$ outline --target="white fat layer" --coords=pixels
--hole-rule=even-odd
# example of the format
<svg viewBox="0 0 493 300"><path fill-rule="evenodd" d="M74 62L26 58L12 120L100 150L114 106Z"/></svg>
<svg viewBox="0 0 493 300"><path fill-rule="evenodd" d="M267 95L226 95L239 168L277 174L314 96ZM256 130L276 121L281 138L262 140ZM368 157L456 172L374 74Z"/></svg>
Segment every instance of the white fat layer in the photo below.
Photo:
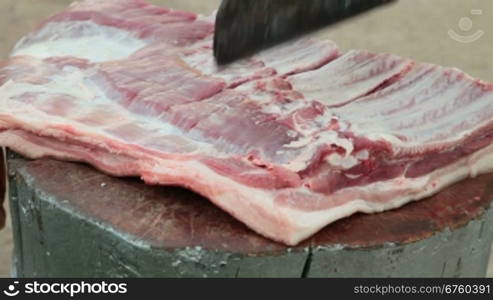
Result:
<svg viewBox="0 0 493 300"><path fill-rule="evenodd" d="M272 239L283 242L289 240L288 235L293 234L289 227L289 222L276 207L274 202L275 196L273 191L249 187L239 183L227 177L219 175L199 161L182 161L146 157L155 163L149 164L144 154L140 153L135 159L135 164L139 165L145 173L142 178L150 183L187 185L186 187L192 189L206 197L215 204L239 219L247 225L261 234ZM65 159L79 160L62 149L56 150L51 147L42 147L7 131L0 134L3 143L13 149L19 151L32 158L37 158L49 156ZM95 164L101 169L111 174L121 166L113 165ZM109 153L105 156L119 156L114 153ZM128 154L136 155L135 150ZM109 158L100 157L101 161Z"/></svg>
<svg viewBox="0 0 493 300"><path fill-rule="evenodd" d="M229 65L223 69L219 68L212 57L212 51L210 48L209 50L199 51L193 54L184 56L181 57L184 62L192 68L199 70L202 74L209 75L220 78L228 82L233 80L238 77L240 77L245 74L247 74L252 71L242 62L236 62Z"/></svg>
<svg viewBox="0 0 493 300"><path fill-rule="evenodd" d="M355 179L362 177L362 175L360 174L356 175L350 174L345 174L343 175L350 179L354 180Z"/></svg>
<svg viewBox="0 0 493 300"><path fill-rule="evenodd" d="M338 132L329 130L321 133L314 137L304 137L285 146L285 148L300 148L305 147L305 150L295 159L289 163L284 165L284 167L294 172L299 172L307 168L311 162L314 156L321 146L326 145L334 145L343 148L346 154L342 157L329 159L328 163L333 163L339 167L344 166L348 166L354 163L358 161L353 157L351 155L354 149L354 145L350 139L342 138L338 136Z"/></svg>
<svg viewBox="0 0 493 300"><path fill-rule="evenodd" d="M141 167L146 181L164 184L183 184L207 197L214 203L230 213L256 231L270 238L291 245L295 245L330 223L358 212L372 213L379 212L399 207L411 201L421 199L429 196L449 185L467 177L493 171L493 145L492 145L456 163L425 176L415 179L400 177L389 181L376 183L361 187L347 188L328 196L312 193L305 188L294 189L297 192L306 193L316 201L325 201L346 200L344 205L313 211L305 211L292 207L275 205L276 195L274 191L253 188L246 186L214 172L198 161L179 161L156 157L146 157L156 163L148 164L145 154L132 151L126 154L133 154L138 164L142 161ZM6 145L16 150L21 151L16 147L26 147L23 153L32 157L49 155L66 159L69 154L64 153L62 149L55 151L50 148L41 148L36 145L30 145L28 140L19 140L18 136L5 131L0 136ZM30 154L31 146L35 147L35 152ZM118 148L125 149L124 147L113 146ZM109 173L115 170L107 169Z"/></svg>
<svg viewBox="0 0 493 300"><path fill-rule="evenodd" d="M193 145L197 153L205 153L219 157L227 155L216 150L213 145L200 141L201 137L195 139L191 136L185 134L182 130L171 124L158 119L146 117L145 115L134 114L118 104L118 100L108 98L103 89L87 76L93 75L90 71L84 71L68 65L61 71L47 78L49 82L41 84L19 83L10 80L0 87L0 111L4 114L14 116L19 123L30 124L26 129L32 126L32 131L55 136L59 133L51 133L49 128L58 125L68 125L87 133L87 140L95 139L94 135L105 136L99 143L104 143L105 139L113 139L118 138L105 131L122 125L135 124L145 128L149 134L156 134L156 138L166 136L171 137L175 136ZM79 99L71 102L71 111L70 116L66 118L53 115L47 115L33 106L42 105L53 98L68 101ZM87 126L76 121L77 118L91 115L98 108L104 111L110 111L114 113L115 118L111 124L105 127ZM37 95L35 102L30 105L24 103L20 106L18 101L27 92ZM0 115L0 120L4 118Z"/></svg>
<svg viewBox="0 0 493 300"><path fill-rule="evenodd" d="M320 65L321 61L335 58L339 52L337 47L333 42L327 41L317 41L315 44L312 39L307 39L305 38L285 43L263 51L258 54L259 59L264 62L265 65L276 70L278 75L285 75L298 70L293 66L298 66L302 70L307 68L307 66Z"/></svg>
<svg viewBox="0 0 493 300"><path fill-rule="evenodd" d="M22 40L14 49L12 56L17 56L26 55L41 58L70 56L79 58L86 59L92 62L99 62L115 60L125 58L147 45L144 41L137 38L130 32L107 26L98 25L88 21L71 21L65 22L49 23L38 32L31 36ZM41 38L48 37L47 40ZM37 38L41 41L36 42Z"/></svg>
<svg viewBox="0 0 493 300"><path fill-rule="evenodd" d="M347 120L352 120L351 131L358 135L366 137L372 140L387 140L397 147L410 148L433 146L434 143L444 143L458 141L490 122L493 111L493 95L483 90L474 79L455 69L447 69L430 65L421 65L411 72L402 80L374 94L342 107L333 109L336 114ZM396 137L397 136L405 137L405 141Z"/></svg>
<svg viewBox="0 0 493 300"><path fill-rule="evenodd" d="M359 160L365 160L369 159L370 155L369 151L365 149L366 150L362 150L357 153L356 153L355 157Z"/></svg>
<svg viewBox="0 0 493 300"><path fill-rule="evenodd" d="M0 87L1 98L7 100L11 100L15 97L19 97L28 92L32 94L36 94L42 98L38 98L37 102L41 103L47 99L55 95L64 95L73 97L77 99L81 99L81 102L95 104L94 102L103 102L108 101L107 98L101 90L95 87L93 83L89 80L87 80L87 75L78 68L68 66L63 68L63 70L47 78L49 82L41 84L19 83L10 80ZM11 104L15 106L15 101L11 102ZM90 109L90 104L86 106Z"/></svg>
<svg viewBox="0 0 493 300"><path fill-rule="evenodd" d="M219 68L211 57L211 53L207 51L197 53L183 58L190 66L198 68L205 74L219 73L222 75L226 75L231 72L238 72L242 70L251 71L253 62L261 63L262 67L275 69L278 75L285 75L293 72L300 71L296 68L304 69L321 64L322 61L333 59L338 55L339 51L336 45L330 41L315 41L311 39L298 39L296 41L282 44L260 52L251 59L245 59L237 61L224 68ZM208 46L212 45L212 40L206 40L199 45L204 45Z"/></svg>
<svg viewBox="0 0 493 300"><path fill-rule="evenodd" d="M344 189L329 196L322 201L327 201L345 199L345 205L310 212L302 211L289 207L284 207L283 212L287 218L293 222L292 226L296 228L296 234L290 235L289 244L296 244L315 233L328 224L358 212L369 213L376 213L398 208L410 202L422 199L431 196L439 191L452 184L469 177L473 177L493 171L493 144L460 161L444 168L439 169L430 174L417 178L407 178L401 177L388 181L376 183L364 186Z"/></svg>
<svg viewBox="0 0 493 300"><path fill-rule="evenodd" d="M373 90L387 80L401 73L408 66L410 61L396 56L382 55L375 57L370 55L364 51L352 50L332 62L317 70L296 75L291 77L290 80L296 90L303 91L304 96L308 99L313 100L317 100L331 106L341 105L364 95Z"/></svg>
<svg viewBox="0 0 493 300"><path fill-rule="evenodd" d="M338 154L334 153L336 154L329 155L326 159L327 162L332 166L339 169L339 168L346 169L344 170L350 169L358 164L358 160L355 157L351 156L342 156Z"/></svg>

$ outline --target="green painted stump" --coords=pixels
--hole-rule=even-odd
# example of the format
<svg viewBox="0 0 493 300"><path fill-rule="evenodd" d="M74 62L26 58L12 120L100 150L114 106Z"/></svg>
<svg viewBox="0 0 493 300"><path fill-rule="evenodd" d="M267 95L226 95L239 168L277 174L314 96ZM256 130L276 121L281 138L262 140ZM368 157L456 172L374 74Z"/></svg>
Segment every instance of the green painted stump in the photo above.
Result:
<svg viewBox="0 0 493 300"><path fill-rule="evenodd" d="M8 159L10 186L10 196L15 242L14 268L19 277L481 277L485 276L493 237L493 211L490 206L493 196L493 174L461 182L426 200L410 204L400 209L380 214L370 215L359 214L331 225L299 246L290 248L261 237L198 195L180 188L147 186L136 179L124 179L107 176L86 165L48 160L28 161L10 153Z"/></svg>

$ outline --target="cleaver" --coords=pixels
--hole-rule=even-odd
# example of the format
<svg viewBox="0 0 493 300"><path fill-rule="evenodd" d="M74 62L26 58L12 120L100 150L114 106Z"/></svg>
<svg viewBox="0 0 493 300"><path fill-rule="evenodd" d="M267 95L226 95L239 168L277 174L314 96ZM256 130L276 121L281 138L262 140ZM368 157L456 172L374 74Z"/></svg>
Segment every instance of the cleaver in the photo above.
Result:
<svg viewBox="0 0 493 300"><path fill-rule="evenodd" d="M377 7L396 1L394 0L223 0L218 11L216 18L214 40L214 54L217 64L223 65L251 55L261 50L289 40L368 11Z"/></svg>

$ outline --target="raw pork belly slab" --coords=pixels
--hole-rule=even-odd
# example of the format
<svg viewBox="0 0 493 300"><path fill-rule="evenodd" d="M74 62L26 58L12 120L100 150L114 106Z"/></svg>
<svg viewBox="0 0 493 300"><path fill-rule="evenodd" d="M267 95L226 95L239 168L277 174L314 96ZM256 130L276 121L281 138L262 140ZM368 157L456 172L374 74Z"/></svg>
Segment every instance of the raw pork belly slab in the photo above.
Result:
<svg viewBox="0 0 493 300"><path fill-rule="evenodd" d="M472 78L458 70L416 63L411 60L388 54L377 54L355 50L343 54L333 42L303 39L264 52L224 68L215 65L212 53L213 24L210 18L150 5L141 0L86 0L72 5L65 11L52 17L18 43L10 59L0 65L0 144L32 158L52 157L65 160L87 162L105 172L118 176L138 176L150 184L175 185L187 187L203 195L260 234L290 245L297 244L330 223L357 212L374 213L399 207L411 201L422 199L459 180L493 170L493 85Z"/></svg>

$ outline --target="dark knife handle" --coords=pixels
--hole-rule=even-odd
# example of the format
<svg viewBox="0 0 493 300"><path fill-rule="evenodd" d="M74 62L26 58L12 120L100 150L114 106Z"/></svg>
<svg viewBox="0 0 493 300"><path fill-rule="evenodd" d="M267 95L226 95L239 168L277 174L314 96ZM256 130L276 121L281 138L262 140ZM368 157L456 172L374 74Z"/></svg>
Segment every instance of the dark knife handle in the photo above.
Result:
<svg viewBox="0 0 493 300"><path fill-rule="evenodd" d="M214 40L214 54L219 64L229 63L233 60L252 54L256 51L287 40L300 35L348 18L376 7L396 0L223 0L216 19L216 32Z"/></svg>

